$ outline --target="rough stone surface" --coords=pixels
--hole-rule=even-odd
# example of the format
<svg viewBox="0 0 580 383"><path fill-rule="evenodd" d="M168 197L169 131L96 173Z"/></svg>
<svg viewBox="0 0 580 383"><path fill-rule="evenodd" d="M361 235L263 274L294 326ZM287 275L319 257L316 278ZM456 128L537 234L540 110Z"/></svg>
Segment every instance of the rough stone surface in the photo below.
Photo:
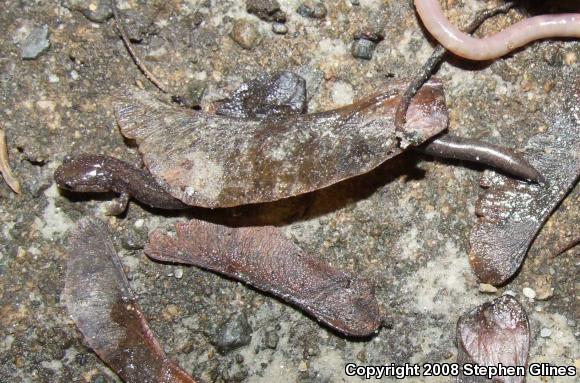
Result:
<svg viewBox="0 0 580 383"><path fill-rule="evenodd" d="M23 43L21 49L21 57L24 59L32 60L37 58L50 47L50 42L48 38L48 28L47 24L42 26L33 28L30 33L26 38Z"/></svg>
<svg viewBox="0 0 580 383"><path fill-rule="evenodd" d="M124 218L107 218L131 286L167 354L195 376L210 382L242 381L253 382L345 382L344 363L364 364L454 362L457 350L453 339L459 315L493 297L481 292L467 260L469 233L475 221L474 209L482 168L451 161L442 162L408 153L369 174L300 198L268 205L215 211L195 209L185 215L217 221L278 225L301 247L342 269L372 280L387 324L370 342L351 341L327 330L298 311L245 286L194 268L185 268L181 280L173 276L174 266L149 261L140 250L123 249L123 238L139 218L151 230L183 218L131 204ZM12 168L22 184L23 194L18 197L0 182L0 382L120 382L111 371L83 344L60 299L64 284L66 233L80 217L99 215L99 206L110 196L86 196L58 193L51 176L66 154L84 151L114 155L138 165L141 156L123 141L114 120L112 103L118 90L138 82L154 92L127 54L111 19L96 25L80 13L60 6L58 1L2 1L0 7L0 119L7 137ZM356 99L379 90L377 81L388 76L398 78L412 76L432 52L432 41L417 22L411 1L362 1L355 8L347 1L325 1L328 13L324 21L313 21L294 13L301 1L279 0L281 8L287 12L290 34L274 35L269 23L259 22L264 38L252 51L242 50L229 36L234 19L248 17L244 1L120 1L120 11L152 16L158 38L168 53L163 61L144 60L151 71L178 94L186 94L192 81L207 83L202 107L231 94L239 85L265 71L298 70L306 65L317 86L307 80L311 112L339 106L332 96L337 83L350 85ZM451 116L451 132L519 149L535 133L546 129L548 111L556 109L571 89L568 80L580 74L580 41L547 40L535 43L497 61L473 64L452 57L437 74L443 80ZM519 274L496 294L512 290L528 312L532 334L530 361L572 366L580 352L577 340L577 250L552 258L550 254L575 236L580 223L580 187L576 186L537 237ZM253 330L251 343L223 355L210 342L218 324L243 310ZM517 9L487 22L479 34L490 35L531 14L577 9L577 0L536 2L527 10ZM34 25L49 25L51 46L39 60L23 61L15 39ZM372 19L384 27L385 40L378 45L371 60L354 59L349 49L354 35ZM454 24L465 26L476 11L498 2L467 0L449 3L446 11ZM537 288L538 277L549 275L553 296L548 300L529 301L522 293L523 287ZM263 338L278 325L276 349L268 348ZM153 37L145 34L135 50L144 57ZM168 321L161 313L170 304L180 307L179 314ZM575 378L542 378L541 382L573 382ZM432 377L428 383L450 382L448 377ZM539 336L542 327L552 330L549 339ZM49 83L48 74L58 75L59 83ZM308 369L297 371L304 360ZM425 382L423 377L404 382ZM321 351L311 356L308 349Z"/></svg>
<svg viewBox="0 0 580 383"><path fill-rule="evenodd" d="M316 1L307 0L302 3L297 9L297 13L304 17L316 19L320 19L324 18L327 14L327 8L323 3Z"/></svg>
<svg viewBox="0 0 580 383"><path fill-rule="evenodd" d="M102 23L113 16L112 10L110 5L110 1L117 1L115 0L63 0L63 6L73 11L77 11L82 13L85 17L91 21L98 23Z"/></svg>

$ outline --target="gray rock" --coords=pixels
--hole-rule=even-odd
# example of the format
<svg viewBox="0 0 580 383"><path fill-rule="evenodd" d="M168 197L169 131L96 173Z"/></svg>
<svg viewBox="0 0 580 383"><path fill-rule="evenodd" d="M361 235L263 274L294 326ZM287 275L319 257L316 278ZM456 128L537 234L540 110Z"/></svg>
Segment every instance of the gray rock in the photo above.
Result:
<svg viewBox="0 0 580 383"><path fill-rule="evenodd" d="M21 57L24 59L33 60L37 58L50 47L50 42L48 38L48 27L45 23L45 25L38 27L33 28L30 33L22 43L21 52Z"/></svg>
<svg viewBox="0 0 580 383"><path fill-rule="evenodd" d="M145 227L139 229L134 227L129 227L128 230L124 230L122 241L122 247L127 250L139 250L143 248L147 240L147 231L148 233L147 227L143 226Z"/></svg>
<svg viewBox="0 0 580 383"><path fill-rule="evenodd" d="M278 22L274 22L272 25L272 31L277 34L285 34L288 32L288 28L284 23Z"/></svg>
<svg viewBox="0 0 580 383"><path fill-rule="evenodd" d="M325 17L327 13L327 10L324 4L319 2L309 0L302 3L298 8L297 13L304 17L312 18L317 19L321 19Z"/></svg>
<svg viewBox="0 0 580 383"><path fill-rule="evenodd" d="M243 48L248 50L252 48L259 43L260 37L259 33L254 23L250 22L246 20L237 20L235 23L231 33L231 38Z"/></svg>
<svg viewBox="0 0 580 383"><path fill-rule="evenodd" d="M376 45L374 42L363 38L354 41L351 48L351 52L354 57L369 60L372 58Z"/></svg>
<svg viewBox="0 0 580 383"><path fill-rule="evenodd" d="M279 337L276 332L272 331L270 331L265 334L264 343L265 346L270 349L276 349L277 346L279 341Z"/></svg>
<svg viewBox="0 0 580 383"><path fill-rule="evenodd" d="M286 21L286 15L280 8L278 1L274 0L246 0L246 9L248 13L255 14L259 18L265 21L271 21L282 22Z"/></svg>
<svg viewBox="0 0 580 383"><path fill-rule="evenodd" d="M63 0L63 6L68 9L72 11L77 11L82 13L89 20L97 23L101 23L107 20L113 16L113 15L109 0Z"/></svg>
<svg viewBox="0 0 580 383"><path fill-rule="evenodd" d="M324 78L324 73L319 69L310 65L303 65L295 72L300 76L306 81L307 95L307 99L310 100L317 92Z"/></svg>
<svg viewBox="0 0 580 383"><path fill-rule="evenodd" d="M233 315L232 317L219 327L211 342L215 345L220 353L224 353L249 344L251 340L252 329L247 320L246 316L242 313Z"/></svg>

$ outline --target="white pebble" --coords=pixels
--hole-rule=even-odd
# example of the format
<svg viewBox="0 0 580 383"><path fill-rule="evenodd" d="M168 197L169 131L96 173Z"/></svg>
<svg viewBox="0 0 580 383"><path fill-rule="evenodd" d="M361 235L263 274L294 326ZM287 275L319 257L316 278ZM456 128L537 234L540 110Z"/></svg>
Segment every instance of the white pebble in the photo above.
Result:
<svg viewBox="0 0 580 383"><path fill-rule="evenodd" d="M58 76L54 74L50 74L49 73L48 78L49 83L58 83L60 81Z"/></svg>
<svg viewBox="0 0 580 383"><path fill-rule="evenodd" d="M551 336L552 331L550 329L546 328L542 328L541 333L540 331L540 336L544 338L547 338Z"/></svg>
<svg viewBox="0 0 580 383"><path fill-rule="evenodd" d="M484 293L489 293L491 294L496 292L499 290L494 286L489 284L481 283L480 282L479 288L479 292Z"/></svg>
<svg viewBox="0 0 580 383"><path fill-rule="evenodd" d="M144 223L144 220L142 219L137 219L134 224L135 229L136 228L139 228L143 227Z"/></svg>
<svg viewBox="0 0 580 383"><path fill-rule="evenodd" d="M80 77L78 72L76 70L72 70L70 73L70 75L73 80L77 80Z"/></svg>
<svg viewBox="0 0 580 383"><path fill-rule="evenodd" d="M522 291L524 295L525 296L530 299L534 299L536 296L536 292L532 289L528 287L524 287Z"/></svg>
<svg viewBox="0 0 580 383"><path fill-rule="evenodd" d="M183 269L179 268L177 268L174 273L175 278L180 279L182 278L183 274Z"/></svg>

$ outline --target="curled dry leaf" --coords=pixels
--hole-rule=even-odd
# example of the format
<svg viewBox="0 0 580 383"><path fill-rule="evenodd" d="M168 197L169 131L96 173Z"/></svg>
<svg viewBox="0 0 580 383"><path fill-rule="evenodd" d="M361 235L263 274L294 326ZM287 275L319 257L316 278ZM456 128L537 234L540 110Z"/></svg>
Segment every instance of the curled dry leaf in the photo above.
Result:
<svg viewBox="0 0 580 383"><path fill-rule="evenodd" d="M539 185L522 182L491 172L485 172L480 185L487 190L480 198L476 206L476 213L479 217L471 233L470 263L475 273L482 282L494 285L502 284L512 277L520 267L530 246L538 232L551 213L576 183L580 175L580 84L577 84L574 94L553 119L553 124L548 130L533 137L527 145L524 156L547 180Z"/></svg>
<svg viewBox="0 0 580 383"><path fill-rule="evenodd" d="M70 238L70 247L64 294L65 302L69 313L84 337L85 342L126 382L133 383L177 383L195 383L191 377L167 357L148 325L139 305L131 291L105 224L96 220L82 219Z"/></svg>
<svg viewBox="0 0 580 383"><path fill-rule="evenodd" d="M213 271L244 282L258 289L272 294L297 306L321 322L334 329L347 335L359 337L369 336L378 329L381 323L379 308L375 298L373 286L365 281L333 268L327 264L307 254L273 227L231 228L194 219L188 222L176 223L177 239L157 230L151 234L145 250L146 254L156 260L189 264Z"/></svg>
<svg viewBox="0 0 580 383"><path fill-rule="evenodd" d="M241 118L228 115L207 114L167 105L143 91L131 90L126 92L116 107L117 119L123 135L127 138L136 140L146 165L159 184L173 196L190 205L206 207L229 207L245 204L273 201L309 192L370 171L388 159L402 152L401 147L420 144L447 128L448 117L441 82L433 80L422 87L409 107L406 124L399 138L395 133L394 118L401 92L406 88L407 81L393 81L380 93L338 109L312 114L287 113L271 114L263 118ZM290 97L284 108L300 105L299 100Z"/></svg>
<svg viewBox="0 0 580 383"><path fill-rule="evenodd" d="M21 189L19 181L15 178L11 170L8 159L8 150L5 136L4 131L0 128L0 171L5 181L8 185L15 193L19 194L21 193Z"/></svg>
<svg viewBox="0 0 580 383"><path fill-rule="evenodd" d="M458 363L462 365L469 364L477 364L481 366L518 366L526 369L530 344L530 334L529 323L526 312L516 299L509 295L505 295L490 302L484 304L461 316L457 325ZM525 376L497 376L493 378L493 382L504 383L518 383L525 382ZM489 382L490 380L480 376L468 376L460 375L456 381L463 383Z"/></svg>

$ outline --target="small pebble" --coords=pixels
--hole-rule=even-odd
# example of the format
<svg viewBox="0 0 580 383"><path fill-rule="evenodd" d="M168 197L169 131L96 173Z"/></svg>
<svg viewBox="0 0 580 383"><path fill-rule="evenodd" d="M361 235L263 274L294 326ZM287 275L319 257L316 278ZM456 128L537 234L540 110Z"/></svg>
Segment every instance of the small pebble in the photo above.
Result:
<svg viewBox="0 0 580 383"><path fill-rule="evenodd" d="M49 83L58 83L60 80L58 76L54 74L50 74L49 73L48 78Z"/></svg>
<svg viewBox="0 0 580 383"><path fill-rule="evenodd" d="M168 321L172 321L176 319L179 315L180 311L179 307L173 304L168 304L161 312L161 314L164 320Z"/></svg>
<svg viewBox="0 0 580 383"><path fill-rule="evenodd" d="M278 1L274 0L246 0L246 9L248 13L256 15L259 18L265 21L271 21L282 22L286 21L286 15L280 8Z"/></svg>
<svg viewBox="0 0 580 383"><path fill-rule="evenodd" d="M235 23L231 33L231 38L243 48L248 50L253 48L259 41L260 36L256 27L254 23L246 20L237 20Z"/></svg>
<svg viewBox="0 0 580 383"><path fill-rule="evenodd" d="M376 43L366 39L362 38L354 41L351 48L352 57L369 60L372 58L374 51L376 47Z"/></svg>
<svg viewBox="0 0 580 383"><path fill-rule="evenodd" d="M578 57L576 53L574 52L567 52L564 57L564 63L568 66L570 66L578 62Z"/></svg>
<svg viewBox="0 0 580 383"><path fill-rule="evenodd" d="M297 8L297 13L304 17L312 18L317 19L321 19L325 17L327 13L327 10L324 4L314 1L305 1Z"/></svg>
<svg viewBox="0 0 580 383"><path fill-rule="evenodd" d="M266 347L272 349L276 349L279 341L279 337L276 332L272 331L270 331L265 334L265 337L264 342Z"/></svg>
<svg viewBox="0 0 580 383"><path fill-rule="evenodd" d="M212 340L212 344L216 346L218 350L222 354L235 349L249 344L252 337L252 329L247 321L246 316L242 313L233 316L224 323L220 327L215 334Z"/></svg>
<svg viewBox="0 0 580 383"><path fill-rule="evenodd" d="M360 1L358 0L350 0L351 5L355 6L359 6L360 5Z"/></svg>
<svg viewBox="0 0 580 383"><path fill-rule="evenodd" d="M37 27L33 28L22 44L21 53L21 58L29 60L33 60L37 58L50 47L50 43L48 37L48 27L46 24L41 27Z"/></svg>
<svg viewBox="0 0 580 383"><path fill-rule="evenodd" d="M175 278L180 279L183 277L183 269L181 268L177 268L174 273Z"/></svg>
<svg viewBox="0 0 580 383"><path fill-rule="evenodd" d="M112 10L110 6L110 0L63 0L63 6L68 9L72 11L76 11L80 12L88 19L96 23L101 23L107 20L113 16Z"/></svg>
<svg viewBox="0 0 580 383"><path fill-rule="evenodd" d="M536 296L536 292L532 289L528 287L524 287L522 291L524 295L525 296L530 299L534 299Z"/></svg>
<svg viewBox="0 0 580 383"><path fill-rule="evenodd" d="M324 78L324 72L316 67L309 65L304 65L297 69L296 73L302 77L306 81L307 95L307 99L309 100L317 93L320 86Z"/></svg>
<svg viewBox="0 0 580 383"><path fill-rule="evenodd" d="M283 23L278 22L274 22L272 25L272 31L277 34L281 34L282 35L287 33L288 31L288 27Z"/></svg>
<svg viewBox="0 0 580 383"><path fill-rule="evenodd" d="M308 366L306 362L305 361L301 361L301 362L298 367L298 369L300 372L304 372L308 370Z"/></svg>
<svg viewBox="0 0 580 383"><path fill-rule="evenodd" d="M143 248L147 240L147 230L142 228L143 226L140 227L134 226L134 229L130 230L126 230L122 239L121 243L123 248L127 250L139 250Z"/></svg>
<svg viewBox="0 0 580 383"><path fill-rule="evenodd" d="M137 219L134 224L134 227L139 229L143 227L144 223L144 219Z"/></svg>
<svg viewBox="0 0 580 383"><path fill-rule="evenodd" d="M375 43L378 43L384 40L384 31L380 28L366 28L362 31L357 33L353 36L355 40L362 39L370 40L371 41Z"/></svg>
<svg viewBox="0 0 580 383"><path fill-rule="evenodd" d="M72 70L70 73L70 75L71 79L76 81L77 80L78 80L80 76L79 77L79 73L75 70Z"/></svg>
<svg viewBox="0 0 580 383"><path fill-rule="evenodd" d="M489 284L481 283L479 285L479 292L484 293L495 293L499 290L494 286Z"/></svg>
<svg viewBox="0 0 580 383"><path fill-rule="evenodd" d="M547 338L551 336L552 331L550 329L546 328L542 328L541 333L540 331L540 336L544 338Z"/></svg>

